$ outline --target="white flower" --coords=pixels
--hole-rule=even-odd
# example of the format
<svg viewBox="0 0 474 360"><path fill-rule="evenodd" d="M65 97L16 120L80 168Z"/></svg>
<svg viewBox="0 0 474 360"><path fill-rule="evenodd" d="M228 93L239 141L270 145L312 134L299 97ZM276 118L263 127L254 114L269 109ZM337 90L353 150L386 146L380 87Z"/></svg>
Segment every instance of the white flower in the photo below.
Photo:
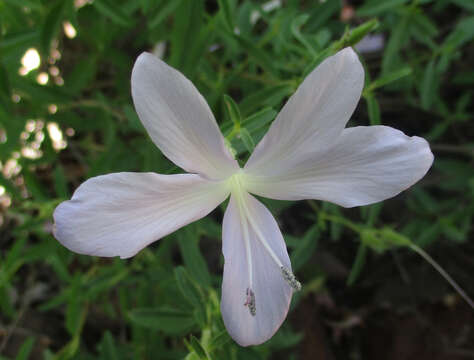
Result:
<svg viewBox="0 0 474 360"><path fill-rule="evenodd" d="M349 207L371 204L394 196L421 179L434 161L428 144L423 138L406 136L402 132L386 126L344 128L359 101L364 82L364 71L354 51L348 47L322 62L305 80L283 108L242 169L229 153L215 120L204 98L187 78L152 55L145 53L139 56L132 71L132 95L139 116L153 141L170 160L191 174L163 175L152 173L115 173L89 179L77 189L71 200L61 203L54 212L56 238L70 250L87 255L131 257L146 246L185 225L205 216L231 195L223 222L223 252L225 260L222 290L221 310L226 328L235 341L244 346L263 343L277 331L287 314L293 290L301 287L291 271L291 265L282 235L273 216L252 194L281 200L318 199Z"/></svg>

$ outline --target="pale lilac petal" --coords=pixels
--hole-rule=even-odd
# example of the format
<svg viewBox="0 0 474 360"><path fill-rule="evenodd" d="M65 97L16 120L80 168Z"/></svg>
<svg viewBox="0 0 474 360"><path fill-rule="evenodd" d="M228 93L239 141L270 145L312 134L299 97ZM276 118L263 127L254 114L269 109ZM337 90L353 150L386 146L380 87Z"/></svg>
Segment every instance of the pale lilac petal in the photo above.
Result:
<svg viewBox="0 0 474 360"><path fill-rule="evenodd" d="M355 52L350 48L345 48L335 55L328 58L319 65L303 82L295 93L285 105L271 126L268 132L260 142L244 167L247 173L260 175L279 174L284 174L297 163L317 152L330 146L340 134L355 109L360 97L364 82L364 70Z"/></svg>
<svg viewBox="0 0 474 360"><path fill-rule="evenodd" d="M346 207L361 206L381 201L394 196L411 186L423 177L431 166L433 159L428 143L423 138L406 136L403 132L386 126L372 126L368 127L355 127L345 129L332 147L325 152L321 151L312 158L307 159L296 165L285 174L270 176L250 176L247 180L247 189L251 192L266 197L284 200L315 199L324 200Z"/></svg>
<svg viewBox="0 0 474 360"><path fill-rule="evenodd" d="M110 257L115 256L126 258L133 256L144 247L183 226L205 216L210 212L228 196L228 189L226 184L206 180L198 175L187 174L175 175L161 175L153 173L115 173L89 179L76 190L71 200L61 203L54 212L55 228L54 235L63 245L72 251L82 254Z"/></svg>
<svg viewBox="0 0 474 360"><path fill-rule="evenodd" d="M283 265L291 269L290 262L282 235L275 220L271 214L265 207L249 194L244 194L243 197L247 205L248 213L243 215L239 208L239 199L232 195L223 220L223 252L225 260L222 290L221 311L227 331L236 342L243 346L260 344L271 338L281 325L287 315L292 294L292 290L283 278L280 269L261 244L254 230L245 217L251 217L270 246ZM250 251L252 260L253 284L252 289L255 295L256 312L255 317L251 315L248 307L244 305L246 301L246 291L249 286L249 271L247 254L244 241L245 221L247 221L249 236Z"/></svg>
<svg viewBox="0 0 474 360"><path fill-rule="evenodd" d="M192 173L197 173L212 179L222 179L230 175L238 169L238 164L229 153L225 145L224 140L213 115L206 101L190 81L182 74L151 54L143 53L137 59L132 72L132 95L136 110L143 124L154 142L166 157L185 170Z"/></svg>

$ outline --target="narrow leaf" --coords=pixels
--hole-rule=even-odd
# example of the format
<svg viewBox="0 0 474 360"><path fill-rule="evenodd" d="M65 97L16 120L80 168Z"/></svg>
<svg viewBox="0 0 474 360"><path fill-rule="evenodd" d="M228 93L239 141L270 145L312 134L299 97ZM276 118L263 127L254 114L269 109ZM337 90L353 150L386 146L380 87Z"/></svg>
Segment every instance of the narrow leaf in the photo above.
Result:
<svg viewBox="0 0 474 360"><path fill-rule="evenodd" d="M274 74L276 72L274 64L274 60L269 56L267 52L264 51L254 44L254 42L242 36L235 36L241 47L259 66L264 70Z"/></svg>
<svg viewBox="0 0 474 360"><path fill-rule="evenodd" d="M108 0L95 0L92 4L96 8L98 12L107 17L111 20L116 24L121 26L128 27L132 25L131 19L122 11L121 7L113 3Z"/></svg>
<svg viewBox="0 0 474 360"><path fill-rule="evenodd" d="M164 8L160 8L156 15L149 21L148 25L150 29L153 29L159 25L170 15L177 9L180 4L181 4L182 0L176 0L172 1L166 2L165 6L162 7Z"/></svg>
<svg viewBox="0 0 474 360"><path fill-rule="evenodd" d="M235 25L234 24L234 17L232 13L232 11L231 4L229 0L218 0L219 8L222 14L222 16L227 27L230 32L233 33Z"/></svg>
<svg viewBox="0 0 474 360"><path fill-rule="evenodd" d="M380 109L378 102L375 97L372 93L368 93L370 94L365 96L365 99L367 103L367 109L370 122L371 125L379 125L381 124L381 120Z"/></svg>
<svg viewBox="0 0 474 360"><path fill-rule="evenodd" d="M120 359L119 354L119 353L115 344L115 340L111 333L107 330L104 334L104 335L100 344L100 350L101 358L99 359L106 360L116 360Z"/></svg>
<svg viewBox="0 0 474 360"><path fill-rule="evenodd" d="M367 248L365 244L364 243L360 243L358 249L354 263L352 267L346 283L348 286L352 286L355 282L359 275L365 263L366 253Z"/></svg>
<svg viewBox="0 0 474 360"><path fill-rule="evenodd" d="M301 240L299 240L297 246L291 255L291 262L293 271L295 272L302 268L310 259L316 249L318 241L320 234L319 230L318 225L314 225L307 231Z"/></svg>
<svg viewBox="0 0 474 360"><path fill-rule="evenodd" d="M223 330L211 339L209 346L210 351L214 351L212 350L217 349L224 345L231 339L230 336L226 330Z"/></svg>
<svg viewBox="0 0 474 360"><path fill-rule="evenodd" d="M243 120L242 125L251 133L260 129L261 129L271 122L276 117L277 113L273 108L269 108L267 107L250 116Z"/></svg>
<svg viewBox="0 0 474 360"><path fill-rule="evenodd" d="M51 9L47 16L44 24L41 29L41 43L43 52L46 56L49 55L51 42L53 41L57 34L60 28L63 17L65 6L67 2L63 0L59 0Z"/></svg>
<svg viewBox="0 0 474 360"><path fill-rule="evenodd" d="M166 333L173 334L179 334L190 330L195 324L192 313L163 306L158 308L137 308L132 310L129 314L129 318L132 323L147 328L155 330L160 330Z"/></svg>
<svg viewBox="0 0 474 360"><path fill-rule="evenodd" d="M428 64L425 69L421 86L421 105L424 110L429 110L434 100L436 93L435 79L436 75L435 68L435 59L432 59Z"/></svg>
<svg viewBox="0 0 474 360"><path fill-rule="evenodd" d="M399 57L399 52L406 40L409 34L406 30L410 22L411 18L411 13L406 13L401 19L395 26L391 33L389 40L385 49L384 56L382 62L382 73L385 74L392 70L397 61Z"/></svg>
<svg viewBox="0 0 474 360"><path fill-rule="evenodd" d="M53 173L54 179L54 185L55 191L58 197L63 198L68 198L71 196L70 195L67 184L67 180L62 167L59 163L55 168Z"/></svg>
<svg viewBox="0 0 474 360"><path fill-rule="evenodd" d="M17 355L14 360L25 360L29 359L31 352L32 352L35 341L36 340L32 337L28 337L23 343L18 351Z"/></svg>
<svg viewBox="0 0 474 360"><path fill-rule="evenodd" d="M246 128L241 128L240 131L240 136L246 148L249 153L252 153L255 147L255 143L252 137Z"/></svg>
<svg viewBox="0 0 474 360"><path fill-rule="evenodd" d="M234 126L240 126L242 117L238 106L233 99L229 96L225 94L223 97L226 106L226 110L228 115L230 119L234 124Z"/></svg>
<svg viewBox="0 0 474 360"><path fill-rule="evenodd" d="M293 20L291 24L291 31L293 35L308 51L313 57L316 55L314 48L311 44L304 36L301 32L301 28L308 20L310 16L307 14L303 14L298 16L294 19Z"/></svg>
<svg viewBox="0 0 474 360"><path fill-rule="evenodd" d="M378 28L379 24L378 20L377 19L373 19L371 20L366 22L357 27L351 31L348 37L347 42L348 46L353 46L363 39L367 34L373 31Z"/></svg>
<svg viewBox="0 0 474 360"><path fill-rule="evenodd" d="M373 16L390 10L401 5L405 4L409 0L386 0L382 1L376 0L371 0L373 1L368 1L362 6L355 11L358 16Z"/></svg>
<svg viewBox="0 0 474 360"><path fill-rule="evenodd" d="M177 280L177 285L179 289L188 302L195 307L202 307L203 303L201 290L199 287L191 278L184 267L180 266L174 270L176 282Z"/></svg>
<svg viewBox="0 0 474 360"><path fill-rule="evenodd" d="M191 272L196 280L198 280L203 286L211 286L211 281L210 274L205 260L198 246L199 238L194 230L192 233L193 225L182 230L177 233L179 246L185 265Z"/></svg>
<svg viewBox="0 0 474 360"><path fill-rule="evenodd" d="M208 355L206 351L201 344L197 338L193 335L191 335L191 338L190 345L193 350L196 354L201 360L205 360L209 359Z"/></svg>
<svg viewBox="0 0 474 360"><path fill-rule="evenodd" d="M288 96L294 92L293 87L286 84L283 84L257 91L249 95L243 99L240 103L240 109L243 115L246 116L263 107L264 106L271 106L269 107L279 106L281 101L287 96Z"/></svg>
<svg viewBox="0 0 474 360"><path fill-rule="evenodd" d="M413 70L409 67L405 67L398 70L393 71L380 77L372 82L369 86L370 91L371 90L375 90L376 89L384 86L398 80L411 74Z"/></svg>

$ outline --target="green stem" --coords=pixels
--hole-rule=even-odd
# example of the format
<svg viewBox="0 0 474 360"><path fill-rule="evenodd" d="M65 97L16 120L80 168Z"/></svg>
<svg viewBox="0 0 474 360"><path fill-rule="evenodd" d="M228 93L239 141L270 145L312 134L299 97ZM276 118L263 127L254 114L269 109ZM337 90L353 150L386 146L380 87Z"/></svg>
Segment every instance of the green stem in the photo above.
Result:
<svg viewBox="0 0 474 360"><path fill-rule="evenodd" d="M230 142L236 135L240 133L240 125L236 124L235 123L231 131L226 137L226 139Z"/></svg>
<svg viewBox="0 0 474 360"><path fill-rule="evenodd" d="M439 274L448 282L465 301L474 309L474 302L465 292L451 277L434 259L421 248L415 244L411 243L409 247L418 254L431 265L432 265Z"/></svg>
<svg viewBox="0 0 474 360"><path fill-rule="evenodd" d="M321 217L325 220L328 220L345 226L349 228L355 232L359 233L362 231L360 227L356 224L344 218L332 215L322 212L321 212L317 215Z"/></svg>

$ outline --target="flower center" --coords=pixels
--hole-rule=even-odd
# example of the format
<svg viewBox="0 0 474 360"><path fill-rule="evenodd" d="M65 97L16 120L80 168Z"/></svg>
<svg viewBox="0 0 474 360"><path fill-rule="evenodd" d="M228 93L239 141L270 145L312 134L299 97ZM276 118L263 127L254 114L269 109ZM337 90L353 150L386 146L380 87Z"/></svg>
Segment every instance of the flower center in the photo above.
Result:
<svg viewBox="0 0 474 360"><path fill-rule="evenodd" d="M243 196L246 192L246 179L247 177L243 170L244 169L240 169L228 179L227 182L230 188L231 193L236 197L239 202L243 200Z"/></svg>

